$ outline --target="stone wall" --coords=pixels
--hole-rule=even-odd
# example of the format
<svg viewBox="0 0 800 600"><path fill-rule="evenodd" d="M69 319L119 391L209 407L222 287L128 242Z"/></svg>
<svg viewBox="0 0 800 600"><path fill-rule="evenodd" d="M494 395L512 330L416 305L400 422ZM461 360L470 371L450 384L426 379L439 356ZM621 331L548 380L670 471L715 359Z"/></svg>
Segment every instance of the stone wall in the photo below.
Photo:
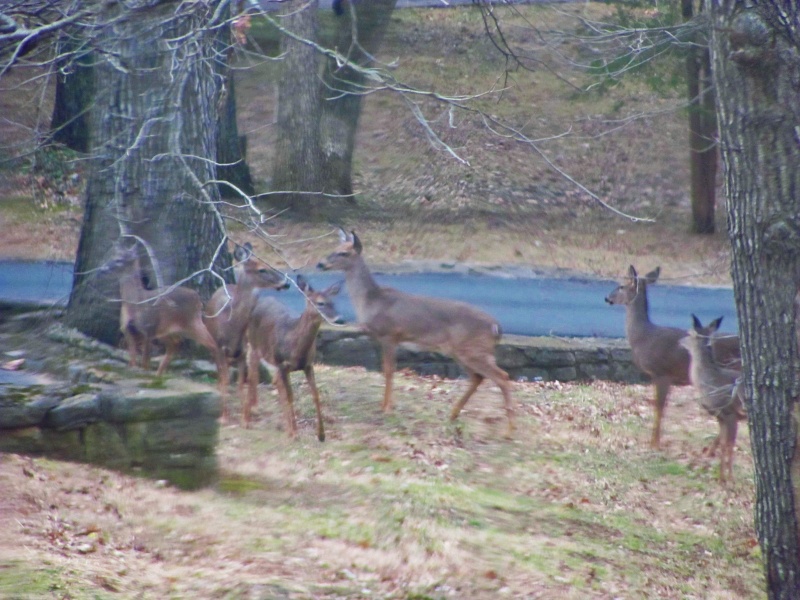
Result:
<svg viewBox="0 0 800 600"><path fill-rule="evenodd" d="M515 380L542 380L575 381L607 380L620 382L639 383L645 380L633 364L630 349L626 341L595 338L533 338L518 336L504 336L497 348L497 362ZM367 335L352 327L334 328L325 327L321 330L318 342L318 360L327 364L347 366L363 366L371 370L380 370L380 348ZM398 368L410 368L422 374L454 378L463 375L460 367L448 357L435 353L414 351L401 348L398 352Z"/></svg>
<svg viewBox="0 0 800 600"><path fill-rule="evenodd" d="M182 488L191 489L203 486L214 480L217 473L216 447L218 436L220 409L218 395L207 387L194 384L186 380L165 383L163 389L146 389L140 382L128 381L109 386L73 385L41 386L42 393L37 393L37 386L5 387L0 403L0 452L50 456L60 459L92 463L126 472L140 473L158 479L165 479Z"/></svg>

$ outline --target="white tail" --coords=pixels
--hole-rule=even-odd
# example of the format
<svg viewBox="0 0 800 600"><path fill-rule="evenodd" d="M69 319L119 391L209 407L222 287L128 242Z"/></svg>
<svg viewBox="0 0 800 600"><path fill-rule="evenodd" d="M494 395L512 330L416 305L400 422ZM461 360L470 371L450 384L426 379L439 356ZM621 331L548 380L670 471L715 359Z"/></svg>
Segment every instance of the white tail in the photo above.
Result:
<svg viewBox="0 0 800 600"><path fill-rule="evenodd" d="M236 246L233 253L236 261L237 284L220 287L215 291L206 306L204 317L204 323L217 344L226 362L235 362L238 367L238 379L237 386L242 393L246 371L246 358L244 350L244 336L250 317L258 299L257 294L260 289L284 289L289 286L285 276L257 258L253 253L252 247L248 242L242 246ZM223 421L228 421L227 390L229 384L226 367L224 374L220 372L220 388L223 392Z"/></svg>
<svg viewBox="0 0 800 600"><path fill-rule="evenodd" d="M143 284L138 254L135 245L129 249L118 248L117 255L106 265L105 269L119 273L121 307L120 316L120 328L125 338L130 358L129 366L135 366L138 357L142 368L149 368L151 344L153 340L162 341L166 348L156 374L160 376L165 371L177 349L181 337L189 337L210 350L219 369L224 363L216 343L204 324L202 317L202 303L198 293L194 290L180 286L170 289L147 290Z"/></svg>
<svg viewBox="0 0 800 600"><path fill-rule="evenodd" d="M341 245L319 264L317 268L343 271L358 321L362 328L381 344L385 383L383 409L386 413L392 410L392 380L396 365L395 353L398 345L405 342L412 343L426 350L441 352L454 358L467 372L470 378L468 389L452 409L451 420L455 419L482 381L487 378L495 382L500 388L503 395L510 433L514 428L514 411L508 374L496 365L495 348L500 336L500 327L495 319L467 304L460 302L412 295L390 288L378 286L363 259L361 242L354 232L348 233L340 230Z"/></svg>
<svg viewBox="0 0 800 600"><path fill-rule="evenodd" d="M687 385L691 383L689 373L689 354L679 343L680 339L686 336L686 331L678 328L655 325L650 321L647 294L647 286L656 282L660 274L659 267L642 277L638 276L634 267L630 265L627 279L605 298L609 304L620 304L626 306L626 336L630 345L634 364L650 378L655 386L655 399L654 404L655 416L651 440L651 447L658 448L660 444L661 424L671 385ZM715 341L716 352L720 361L728 363L739 358L738 338L734 336L724 336Z"/></svg>
<svg viewBox="0 0 800 600"><path fill-rule="evenodd" d="M732 476L733 454L738 428L738 421L746 417L743 407L743 390L739 380L740 375L739 371L721 367L715 361L712 354L711 341L718 328L720 319L711 322L706 328L693 314L693 327L688 331L688 335L680 341L681 346L687 349L691 357L690 373L692 384L700 395L698 401L703 408L719 421L719 433L711 447L709 454L713 455L717 447L721 446L719 478L723 482Z"/></svg>
<svg viewBox="0 0 800 600"><path fill-rule="evenodd" d="M247 387L247 398L243 401L245 426L249 426L252 408L256 405L259 379L259 363L264 362L274 370L273 377L285 415L288 435L295 438L297 430L294 409L294 400L289 373L300 370L305 373L316 409L317 419L317 438L324 442L325 436L320 398L315 379L314 368L317 334L324 318L335 323L343 322L337 313L331 297L339 293L341 284L337 283L322 291L316 291L298 274L297 285L306 298L306 308L300 317L292 318L285 306L271 297L259 300L253 312L246 331L248 376Z"/></svg>

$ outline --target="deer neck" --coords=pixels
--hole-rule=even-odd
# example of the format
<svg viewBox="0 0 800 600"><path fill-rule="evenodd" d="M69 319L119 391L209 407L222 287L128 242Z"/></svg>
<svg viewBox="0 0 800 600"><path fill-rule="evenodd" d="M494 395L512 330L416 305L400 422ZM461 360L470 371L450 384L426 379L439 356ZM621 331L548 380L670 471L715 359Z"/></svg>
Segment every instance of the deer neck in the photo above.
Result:
<svg viewBox="0 0 800 600"><path fill-rule="evenodd" d="M292 333L296 341L296 352L298 356L307 356L311 345L315 344L317 334L322 323L322 317L314 305L307 303L306 309L295 323Z"/></svg>
<svg viewBox="0 0 800 600"><path fill-rule="evenodd" d="M126 272L121 276L119 281L120 289L120 296L123 303L136 304L141 302L147 298L147 291L142 284L141 280L141 276L137 268L132 271Z"/></svg>
<svg viewBox="0 0 800 600"><path fill-rule="evenodd" d="M363 322L367 313L367 307L370 302L370 296L374 297L375 293L380 290L369 269L361 256L359 254L350 267L345 272L345 278L350 298L358 321Z"/></svg>
<svg viewBox="0 0 800 600"><path fill-rule="evenodd" d="M649 310L646 286L642 285L638 288L638 292L632 301L627 305L626 314L626 334L628 338L636 337L640 334L645 333L651 324L649 317Z"/></svg>

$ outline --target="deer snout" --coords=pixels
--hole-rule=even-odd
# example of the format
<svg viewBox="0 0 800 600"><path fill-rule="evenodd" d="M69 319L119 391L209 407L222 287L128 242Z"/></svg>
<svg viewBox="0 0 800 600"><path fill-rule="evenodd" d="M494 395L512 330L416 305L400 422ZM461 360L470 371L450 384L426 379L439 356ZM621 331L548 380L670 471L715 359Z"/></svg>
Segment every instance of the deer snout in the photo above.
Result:
<svg viewBox="0 0 800 600"><path fill-rule="evenodd" d="M611 298L607 296L605 299L605 302L611 305L614 302L610 299Z"/></svg>
<svg viewBox="0 0 800 600"><path fill-rule="evenodd" d="M322 271L328 270L329 267L326 261L322 260L324 261L320 261L317 265L317 269L320 270L324 270Z"/></svg>
<svg viewBox="0 0 800 600"><path fill-rule="evenodd" d="M338 315L331 321L335 324L338 325L344 325L346 322L344 318Z"/></svg>
<svg viewBox="0 0 800 600"><path fill-rule="evenodd" d="M279 291L289 289L291 285L288 276L284 275L284 278L282 282L276 286L275 287L274 289Z"/></svg>

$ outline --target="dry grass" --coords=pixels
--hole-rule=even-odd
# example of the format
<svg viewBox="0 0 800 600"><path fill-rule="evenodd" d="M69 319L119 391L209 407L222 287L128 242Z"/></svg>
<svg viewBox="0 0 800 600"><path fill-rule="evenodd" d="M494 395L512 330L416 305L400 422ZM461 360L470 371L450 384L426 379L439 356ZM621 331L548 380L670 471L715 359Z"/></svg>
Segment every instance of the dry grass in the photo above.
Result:
<svg viewBox="0 0 800 600"><path fill-rule="evenodd" d="M651 417L647 387L599 383L590 386L553 383L517 383L514 391L519 407L518 431L512 440L502 438L505 426L498 389L482 388L455 425L447 424L446 415L465 382L422 378L407 372L398 375L396 414L380 414L381 375L361 369L318 368L328 423L328 440L321 444L314 439L313 408L304 384L299 385L300 433L293 443L275 426L282 421L274 393L264 389L255 429L223 428L219 450L222 480L213 488L192 493L86 466L12 456L0 459L6 518L0 551L7 566L0 570L0 592L10 597L75 598L131 597L274 598L681 598L726 599L758 597L763 583L752 523L752 465L745 426L737 449L734 482L724 489L716 480L716 463L701 454L717 427L694 403L689 389L678 390L668 411L663 452L646 450Z"/></svg>

